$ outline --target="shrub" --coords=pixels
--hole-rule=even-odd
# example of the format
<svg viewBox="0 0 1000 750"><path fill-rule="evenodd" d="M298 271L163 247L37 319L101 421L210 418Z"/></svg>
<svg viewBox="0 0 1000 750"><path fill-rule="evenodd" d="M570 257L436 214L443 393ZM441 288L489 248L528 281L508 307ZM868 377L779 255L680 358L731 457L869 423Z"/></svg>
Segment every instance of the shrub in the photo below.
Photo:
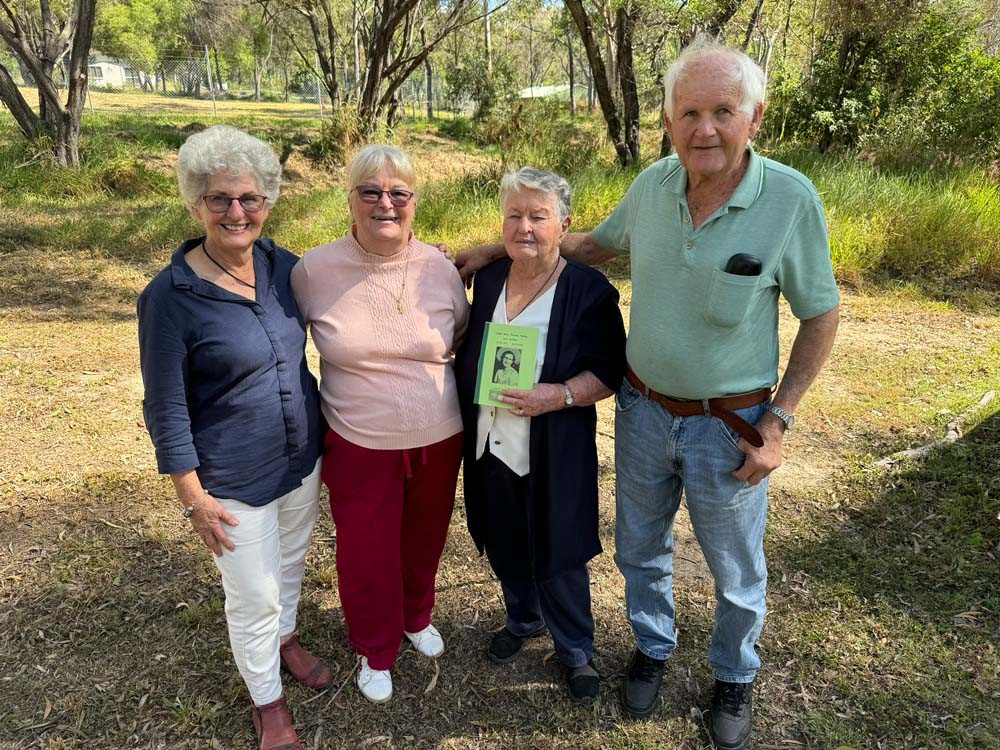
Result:
<svg viewBox="0 0 1000 750"><path fill-rule="evenodd" d="M172 182L167 177L152 172L141 163L133 158L122 156L106 163L100 164L97 168L95 176L98 185L109 194L126 198L137 197L154 193L166 185L172 187Z"/></svg>
<svg viewBox="0 0 1000 750"><path fill-rule="evenodd" d="M483 145L499 147L504 166L530 165L552 170L564 175L571 175L592 165L600 159L605 139L596 121L589 118L570 118L563 103L552 100L519 100L505 107L501 107L475 125L475 140Z"/></svg>
<svg viewBox="0 0 1000 750"><path fill-rule="evenodd" d="M350 108L335 108L321 122L318 135L311 140L304 150L305 155L315 162L326 165L341 166L348 162L355 147L365 140L357 113Z"/></svg>
<svg viewBox="0 0 1000 750"><path fill-rule="evenodd" d="M466 140L472 138L475 130L472 121L466 117L455 117L454 119L441 121L437 128L438 133L443 136L457 140Z"/></svg>

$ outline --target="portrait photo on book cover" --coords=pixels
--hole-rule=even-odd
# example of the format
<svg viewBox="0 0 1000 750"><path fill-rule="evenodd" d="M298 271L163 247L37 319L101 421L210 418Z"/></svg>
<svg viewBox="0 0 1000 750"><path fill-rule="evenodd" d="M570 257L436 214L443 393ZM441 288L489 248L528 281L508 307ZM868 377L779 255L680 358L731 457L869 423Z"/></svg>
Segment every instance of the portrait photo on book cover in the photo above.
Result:
<svg viewBox="0 0 1000 750"><path fill-rule="evenodd" d="M501 347L496 350L492 381L494 384L512 386L516 386L518 382L521 357L521 349Z"/></svg>

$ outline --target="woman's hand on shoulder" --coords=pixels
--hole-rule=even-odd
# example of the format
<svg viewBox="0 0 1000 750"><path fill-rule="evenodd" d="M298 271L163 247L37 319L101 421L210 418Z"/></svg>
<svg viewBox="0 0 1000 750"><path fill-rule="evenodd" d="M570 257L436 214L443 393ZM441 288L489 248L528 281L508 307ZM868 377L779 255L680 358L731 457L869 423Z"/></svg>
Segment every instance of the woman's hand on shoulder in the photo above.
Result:
<svg viewBox="0 0 1000 750"><path fill-rule="evenodd" d="M554 411L558 411L565 407L565 390L561 384L545 383L537 383L529 391L515 390L504 390L500 400L513 406L512 412L515 416L532 417Z"/></svg>
<svg viewBox="0 0 1000 750"><path fill-rule="evenodd" d="M222 557L222 547L230 551L235 551L235 546L229 538L223 525L234 526L239 525L239 520L228 511L210 495L206 494L193 510L189 519L196 532L205 544L217 557Z"/></svg>

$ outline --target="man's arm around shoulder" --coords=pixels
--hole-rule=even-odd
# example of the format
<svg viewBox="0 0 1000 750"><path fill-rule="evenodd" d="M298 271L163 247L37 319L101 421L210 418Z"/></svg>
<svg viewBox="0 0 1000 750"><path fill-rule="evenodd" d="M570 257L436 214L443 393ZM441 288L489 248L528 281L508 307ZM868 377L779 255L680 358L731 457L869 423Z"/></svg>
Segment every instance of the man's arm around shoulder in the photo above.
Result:
<svg viewBox="0 0 1000 750"><path fill-rule="evenodd" d="M593 233L572 232L566 235L560 246L560 254L564 257L589 266L597 266L611 258L615 255L603 249L593 238ZM503 258L505 254L504 246L499 243L476 246L455 255L454 261L464 282L469 285L474 274L494 261Z"/></svg>
<svg viewBox="0 0 1000 750"><path fill-rule="evenodd" d="M564 257L588 266L598 266L616 256L597 243L592 232L574 232L567 234L560 245L560 254Z"/></svg>

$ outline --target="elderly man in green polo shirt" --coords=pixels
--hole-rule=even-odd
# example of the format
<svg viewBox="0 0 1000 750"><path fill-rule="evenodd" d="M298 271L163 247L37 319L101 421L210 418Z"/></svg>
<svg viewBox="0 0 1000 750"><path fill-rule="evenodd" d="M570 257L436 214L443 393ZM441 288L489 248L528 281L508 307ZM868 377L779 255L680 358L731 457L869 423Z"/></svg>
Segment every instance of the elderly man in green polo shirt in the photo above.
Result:
<svg viewBox="0 0 1000 750"><path fill-rule="evenodd" d="M793 413L830 352L837 328L839 295L832 271L823 206L810 181L797 171L756 154L748 143L759 128L764 110L764 75L746 54L701 36L682 52L667 72L665 121L677 154L655 163L638 176L612 214L590 234L570 233L562 245L562 255L592 265L627 252L631 262L632 302L627 351L630 368L616 400L616 562L626 581L626 602L636 644L621 692L626 713L641 719L656 711L665 662L676 645L672 585L673 523L683 489L693 527L716 584L716 619L708 656L716 677L710 727L717 748L741 750L751 742L753 681L760 664L755 648L765 614L766 569L763 551L768 475L781 464L783 434L794 422ZM778 386L778 293L785 297L800 323L783 378ZM456 262L467 277L498 251L488 246L461 253Z"/></svg>

